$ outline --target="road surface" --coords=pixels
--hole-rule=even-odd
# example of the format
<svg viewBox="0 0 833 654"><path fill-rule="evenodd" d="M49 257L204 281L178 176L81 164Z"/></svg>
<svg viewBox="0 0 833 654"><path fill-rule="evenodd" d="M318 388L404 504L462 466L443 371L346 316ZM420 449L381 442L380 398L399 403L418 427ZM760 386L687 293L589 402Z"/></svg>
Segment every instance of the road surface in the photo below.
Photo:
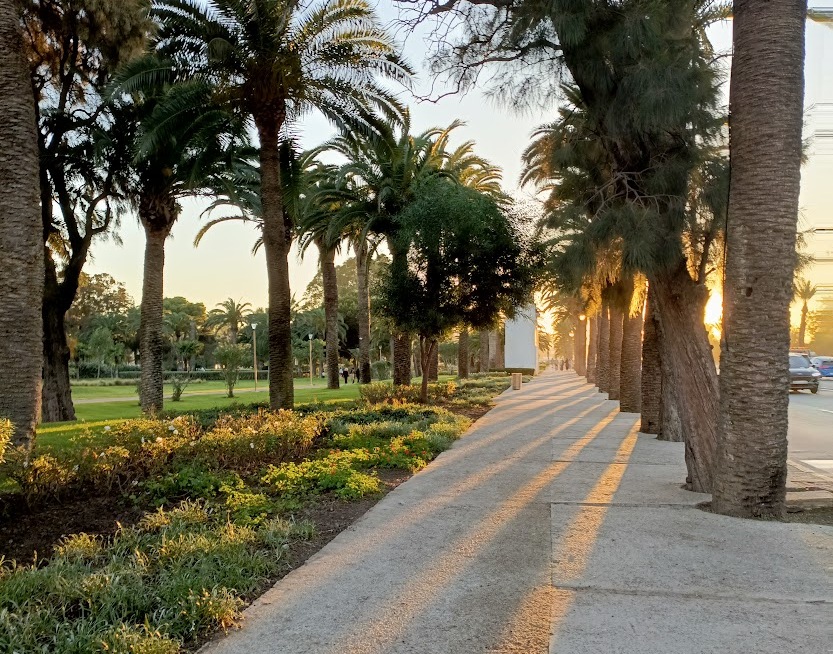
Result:
<svg viewBox="0 0 833 654"><path fill-rule="evenodd" d="M818 394L814 395L806 391L791 393L789 415L789 458L833 477L833 379L823 380Z"/></svg>

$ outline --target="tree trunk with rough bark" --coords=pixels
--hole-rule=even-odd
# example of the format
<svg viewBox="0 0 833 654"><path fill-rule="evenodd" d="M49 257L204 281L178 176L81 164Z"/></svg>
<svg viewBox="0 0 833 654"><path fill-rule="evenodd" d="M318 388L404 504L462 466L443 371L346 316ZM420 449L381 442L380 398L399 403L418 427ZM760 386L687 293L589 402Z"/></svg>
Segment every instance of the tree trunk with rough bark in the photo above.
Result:
<svg viewBox="0 0 833 654"><path fill-rule="evenodd" d="M70 350L66 334L64 304L57 299L62 285L46 283L44 291L44 299L42 308L43 334L43 378L41 415L44 422L60 422L77 420L71 393L71 384L69 372ZM56 294L46 293L47 288Z"/></svg>
<svg viewBox="0 0 833 654"><path fill-rule="evenodd" d="M611 304L609 311L609 346L608 369L608 399L613 400L620 400L621 366L623 327L625 312L618 306Z"/></svg>
<svg viewBox="0 0 833 654"><path fill-rule="evenodd" d="M586 377L588 383L596 384L597 379L597 359L598 337L598 328L599 320L597 316L592 316L589 320L588 352L587 356Z"/></svg>
<svg viewBox="0 0 833 654"><path fill-rule="evenodd" d="M651 298L654 293L652 285L648 291L642 345L641 404L641 424L640 429L641 433L660 435L662 431L661 414L662 381L662 370L659 345L659 327L653 305L655 301Z"/></svg>
<svg viewBox="0 0 833 654"><path fill-rule="evenodd" d="M610 388L609 366L610 344L610 324L609 307L607 301L603 301L602 308L599 317L599 333L597 349L597 385L600 393L608 393Z"/></svg>
<svg viewBox="0 0 833 654"><path fill-rule="evenodd" d="M438 343L437 339L426 339L420 336L419 339L419 348L421 368L425 371L430 369L433 358L438 350ZM428 392L429 374L422 374L420 390L420 400L423 404L428 402Z"/></svg>
<svg viewBox="0 0 833 654"><path fill-rule="evenodd" d="M641 304L624 313L623 327L620 376L620 408L621 412L640 413L641 407L642 348L643 316L643 308Z"/></svg>
<svg viewBox="0 0 833 654"><path fill-rule="evenodd" d="M458 335L458 378L465 379L469 377L469 358L470 354L469 341L470 334L468 328L461 328Z"/></svg>
<svg viewBox="0 0 833 654"><path fill-rule="evenodd" d="M434 382L438 381L439 357L438 342L437 345L433 350L433 352L429 361L428 374L428 380Z"/></svg>
<svg viewBox="0 0 833 654"><path fill-rule="evenodd" d="M577 374L581 376L586 376L587 370L587 320L580 317L577 322L575 333L574 346L574 368Z"/></svg>
<svg viewBox="0 0 833 654"><path fill-rule="evenodd" d="M43 336L42 299L44 286L43 233L39 192L39 159L35 108L28 68L23 55L18 4L10 0L0 0L0 145L0 184L3 190L3 213L0 222L0 279L2 286L0 293L0 416L7 418L13 423L12 443L29 448L34 444L36 426L40 417L43 356Z"/></svg>
<svg viewBox="0 0 833 654"><path fill-rule="evenodd" d="M704 286L694 281L689 274L686 262L682 259L674 270L651 276L650 281L655 288L656 312L661 330L660 347L663 370L663 404L664 414L678 417L683 439L687 445L685 449L689 488L697 492L711 492L715 457L718 404L717 376L703 319L708 292ZM663 433L667 439L673 427L663 419Z"/></svg>
<svg viewBox="0 0 833 654"><path fill-rule="evenodd" d="M713 507L718 513L743 517L781 517L785 511L789 385L790 305L792 300L802 149L804 46L807 0L735 0L733 16L733 55L730 94L730 138L731 182L727 225L720 386L720 416Z"/></svg>
<svg viewBox="0 0 833 654"><path fill-rule="evenodd" d="M338 389L340 385L339 356L338 309L338 286L334 261L335 255L335 248L328 248L319 240L318 245L320 253L326 329L325 339L326 343L326 373L328 389Z"/></svg>
<svg viewBox="0 0 833 654"><path fill-rule="evenodd" d="M489 348L490 342L488 330L481 329L479 332L479 372L484 373L489 373L489 368L490 355Z"/></svg>
<svg viewBox="0 0 833 654"><path fill-rule="evenodd" d="M393 336L393 385L411 385L411 333L396 329L395 328Z"/></svg>
<svg viewBox="0 0 833 654"><path fill-rule="evenodd" d="M359 376L361 383L371 383L371 376L370 350L371 346L371 321L369 283L369 259L367 243L364 239L358 238L354 243L354 248L356 255L358 308L359 352Z"/></svg>
<svg viewBox="0 0 833 654"><path fill-rule="evenodd" d="M164 291L163 282L164 274L165 242L170 232L170 226L162 224L159 229L155 228L156 221L140 213L146 236L143 288L140 309L140 335L141 367L140 398L142 413L154 415L163 409L164 395L164 374L163 367L164 345L164 318L163 305Z"/></svg>
<svg viewBox="0 0 833 654"><path fill-rule="evenodd" d="M288 259L292 238L292 220L284 213L279 155L279 135L283 122L284 112L263 106L263 113L254 116L260 140L260 164L263 244L266 256L268 287L269 391L271 409L291 409L294 404L294 391L291 322L291 296Z"/></svg>

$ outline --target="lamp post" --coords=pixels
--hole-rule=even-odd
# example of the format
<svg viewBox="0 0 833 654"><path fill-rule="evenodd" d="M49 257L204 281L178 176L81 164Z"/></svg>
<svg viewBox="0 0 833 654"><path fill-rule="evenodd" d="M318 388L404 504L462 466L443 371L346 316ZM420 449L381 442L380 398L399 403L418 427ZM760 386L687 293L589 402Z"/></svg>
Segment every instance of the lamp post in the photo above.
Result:
<svg viewBox="0 0 833 654"><path fill-rule="evenodd" d="M379 360L381 363L382 359L382 345L379 345Z"/></svg>
<svg viewBox="0 0 833 654"><path fill-rule="evenodd" d="M251 325L253 341L253 361L254 383L254 389L257 393L258 381L258 369L256 349L256 332L257 324L253 322Z"/></svg>
<svg viewBox="0 0 833 654"><path fill-rule="evenodd" d="M313 384L313 359L312 344L312 340L315 334L309 333L309 368L310 384L312 388Z"/></svg>

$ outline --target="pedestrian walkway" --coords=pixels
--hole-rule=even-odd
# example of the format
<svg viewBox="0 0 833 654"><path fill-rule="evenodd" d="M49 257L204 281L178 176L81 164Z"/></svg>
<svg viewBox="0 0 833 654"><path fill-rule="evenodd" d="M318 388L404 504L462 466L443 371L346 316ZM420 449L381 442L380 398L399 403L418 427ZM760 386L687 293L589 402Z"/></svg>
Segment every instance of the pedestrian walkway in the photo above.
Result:
<svg viewBox="0 0 833 654"><path fill-rule="evenodd" d="M305 564L278 583L246 612L243 628L211 643L204 651L214 654L383 654L540 654L692 653L819 654L833 650L833 527L736 520L704 512L695 505L709 498L680 489L685 473L682 444L661 442L637 432L637 415L623 413L572 372L550 373L500 397L497 406L449 451L393 492Z"/></svg>

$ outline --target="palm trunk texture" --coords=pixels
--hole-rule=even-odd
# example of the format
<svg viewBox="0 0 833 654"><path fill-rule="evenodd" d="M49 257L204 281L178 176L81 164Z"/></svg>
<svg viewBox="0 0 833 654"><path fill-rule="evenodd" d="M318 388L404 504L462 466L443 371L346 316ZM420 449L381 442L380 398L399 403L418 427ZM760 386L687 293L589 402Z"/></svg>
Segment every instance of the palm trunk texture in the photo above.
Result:
<svg viewBox="0 0 833 654"><path fill-rule="evenodd" d="M366 240L360 238L355 242L354 247L356 255L358 310L359 349L359 370L361 383L371 383L371 378L370 350L371 346L371 317L369 293L369 259Z"/></svg>
<svg viewBox="0 0 833 654"><path fill-rule="evenodd" d="M411 385L411 333L397 329L394 331L393 340L393 385Z"/></svg>
<svg viewBox="0 0 833 654"><path fill-rule="evenodd" d="M641 424L640 429L641 433L660 435L662 430L661 418L662 372L659 344L659 328L653 306L654 302L651 296L655 293L652 286L648 289L642 344L641 405Z"/></svg>
<svg viewBox="0 0 833 654"><path fill-rule="evenodd" d="M731 185L727 226L720 387L720 417L713 505L715 512L743 517L781 517L785 509L789 388L790 305L792 300L802 149L804 42L807 0L735 0L733 16L733 55L730 94L730 139Z"/></svg>
<svg viewBox="0 0 833 654"><path fill-rule="evenodd" d="M335 248L326 248L323 244L319 244L321 263L326 331L326 372L328 389L338 389L340 385L339 356L338 311L338 287L334 260L335 256Z"/></svg>
<svg viewBox="0 0 833 654"><path fill-rule="evenodd" d="M461 328L458 337L458 378L465 379L469 377L469 359L470 353L469 340L470 336L468 328Z"/></svg>
<svg viewBox="0 0 833 654"><path fill-rule="evenodd" d="M620 408L621 412L640 413L641 407L642 347L643 317L643 307L641 306L625 312L623 326L620 377Z"/></svg>
<svg viewBox="0 0 833 654"><path fill-rule="evenodd" d="M586 318L582 319L580 318L577 322L574 344L574 368L577 374L581 376L585 376L587 371L587 322Z"/></svg>
<svg viewBox="0 0 833 654"><path fill-rule="evenodd" d="M623 326L625 312L617 306L611 304L609 315L609 347L608 370L608 399L613 400L620 400L621 365Z"/></svg>
<svg viewBox="0 0 833 654"><path fill-rule="evenodd" d="M586 372L586 378L588 383L596 384L597 379L597 358L598 336L598 328L599 320L597 316L594 316L589 319L589 337Z"/></svg>
<svg viewBox="0 0 833 654"><path fill-rule="evenodd" d="M36 426L40 416L43 357L43 342L42 297L44 285L43 230L40 206L39 175L39 159L34 100L21 40L18 4L12 0L0 0L0 145L0 183L3 189L3 215L0 221L0 278L3 287L0 296L0 416L10 419L14 427L12 443L30 448L34 441Z"/></svg>
<svg viewBox="0 0 833 654"><path fill-rule="evenodd" d="M604 300L599 318L599 333L597 351L598 355L597 372L597 385L600 393L608 393L610 388L609 367L610 343L610 321L608 304Z"/></svg>
<svg viewBox="0 0 833 654"><path fill-rule="evenodd" d="M654 275L650 280L656 291L656 311L660 327L660 353L663 369L663 432L667 439L673 424L665 422L665 415L678 420L685 445L685 455L688 474L687 484L690 489L697 492L711 492L715 457L718 404L717 376L703 319L707 292L704 286L695 282L690 275L685 261L681 261L674 270Z"/></svg>
<svg viewBox="0 0 833 654"><path fill-rule="evenodd" d="M263 115L255 117L260 139L260 160L263 245L266 256L268 287L269 395L270 409L291 409L294 404L293 364L291 330L291 297L288 260L292 236L292 226L284 215L279 155L279 131L283 121L276 119L276 113L265 107Z"/></svg>
<svg viewBox="0 0 833 654"><path fill-rule="evenodd" d="M143 289L140 310L140 340L141 362L140 402L143 413L154 414L163 409L164 379L163 366L164 344L163 279L164 275L165 243L170 229L154 229L151 222L143 218L146 236Z"/></svg>

